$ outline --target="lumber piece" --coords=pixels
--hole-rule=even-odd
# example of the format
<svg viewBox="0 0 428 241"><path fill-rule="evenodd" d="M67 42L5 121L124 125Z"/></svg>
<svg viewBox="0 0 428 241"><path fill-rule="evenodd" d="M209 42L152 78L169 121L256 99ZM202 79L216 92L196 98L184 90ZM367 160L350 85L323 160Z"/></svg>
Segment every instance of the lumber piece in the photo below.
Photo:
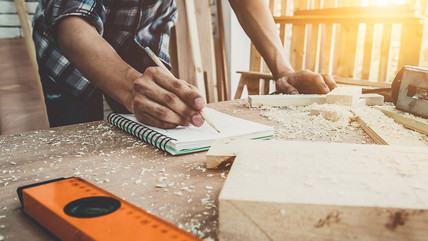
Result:
<svg viewBox="0 0 428 241"><path fill-rule="evenodd" d="M193 64L195 79L196 86L200 91L201 95L206 99L206 94L207 90L205 86L205 83L203 71L201 51L199 39L198 29L197 25L195 8L195 4L194 0L184 0L185 5L188 31L189 31L190 48L193 60Z"/></svg>
<svg viewBox="0 0 428 241"><path fill-rule="evenodd" d="M234 160L237 154L237 150L240 150L239 145L243 143L239 140L225 139L217 139L214 143L210 148L207 153L206 158L206 169L223 169L229 167Z"/></svg>
<svg viewBox="0 0 428 241"><path fill-rule="evenodd" d="M362 89L361 87L357 87L339 86L326 95L326 103L331 104L338 104L350 106L354 105L358 100L360 97L362 93Z"/></svg>
<svg viewBox="0 0 428 241"><path fill-rule="evenodd" d="M394 121L403 125L407 128L417 131L426 135L428 135L428 121L425 119L421 119L423 118L416 117L408 113L405 113L399 110L395 109L395 107L390 108L386 107L374 107L377 109L381 111L387 116L393 119L394 119Z"/></svg>
<svg viewBox="0 0 428 241"><path fill-rule="evenodd" d="M413 147L307 142L271 140L270 141L250 140L241 140L240 149L236 150L237 155L219 197L219 237L220 241L236 240L425 240L428 234L426 227L428 220L428 191L426 172L428 172L428 148L419 148Z"/></svg>
<svg viewBox="0 0 428 241"><path fill-rule="evenodd" d="M304 94L300 95L249 95L248 99L250 107L273 106L277 107L292 106L302 106L309 105L314 103L323 104L326 102L326 95Z"/></svg>
<svg viewBox="0 0 428 241"><path fill-rule="evenodd" d="M363 130L374 140L379 144L384 145L397 145L416 146L420 146L427 147L426 136L416 132L411 131L402 126L386 116L379 110L372 108L367 107L363 108L356 108L351 110L356 116L358 122Z"/></svg>
<svg viewBox="0 0 428 241"><path fill-rule="evenodd" d="M365 99L366 101L366 105L370 106L379 105L383 105L384 103L384 96L377 94L362 94L361 97L361 99Z"/></svg>

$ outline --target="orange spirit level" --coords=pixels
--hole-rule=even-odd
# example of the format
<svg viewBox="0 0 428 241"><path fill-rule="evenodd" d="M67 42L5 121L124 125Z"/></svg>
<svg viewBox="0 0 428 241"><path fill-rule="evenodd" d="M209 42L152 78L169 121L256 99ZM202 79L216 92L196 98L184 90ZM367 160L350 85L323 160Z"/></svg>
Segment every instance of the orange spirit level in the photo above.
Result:
<svg viewBox="0 0 428 241"><path fill-rule="evenodd" d="M62 240L125 240L129 241L134 240L168 240L181 241L202 240L195 236L123 200L100 188L80 178L74 177L69 178L62 178L49 181L21 187L17 190L24 212L35 220L56 236Z"/></svg>

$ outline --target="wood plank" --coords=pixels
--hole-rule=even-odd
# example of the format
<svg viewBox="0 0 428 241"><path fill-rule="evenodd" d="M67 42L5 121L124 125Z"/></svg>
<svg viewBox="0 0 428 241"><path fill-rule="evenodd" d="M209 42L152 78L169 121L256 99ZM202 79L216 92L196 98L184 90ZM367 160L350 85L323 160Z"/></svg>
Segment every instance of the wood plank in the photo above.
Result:
<svg viewBox="0 0 428 241"><path fill-rule="evenodd" d="M269 107L274 107L297 106L303 106L310 105L314 103L322 104L326 103L326 95L305 94L303 95L252 95L248 96L248 102L251 107L260 107L264 106Z"/></svg>
<svg viewBox="0 0 428 241"><path fill-rule="evenodd" d="M279 33L281 41L283 45L284 46L285 46L286 38L287 28L286 24L280 24L279 29ZM288 2L287 0L281 0L281 3L280 16L286 16L287 14L288 4L287 6Z"/></svg>
<svg viewBox="0 0 428 241"><path fill-rule="evenodd" d="M361 96L362 92L362 88L360 87L350 87L340 86L329 92L326 96L326 103L331 104L337 104L350 106L354 105L358 101Z"/></svg>
<svg viewBox="0 0 428 241"><path fill-rule="evenodd" d="M421 146L427 148L427 144L424 140L425 136L424 135L407 129L401 125L396 123L391 119L387 117L379 110L371 108L358 108L351 111L357 116L357 120L360 125L365 132L373 139L379 144L386 145L392 145Z"/></svg>
<svg viewBox="0 0 428 241"><path fill-rule="evenodd" d="M360 1L354 1L348 2L341 0L343 1L337 1L339 7L332 6L321 9L313 9L299 10L295 11L295 15L304 15L308 16L313 15L359 15L359 16L367 14L388 15L406 14L415 16L415 10L407 4L398 4L383 6L358 6ZM354 6L348 6L352 4Z"/></svg>
<svg viewBox="0 0 428 241"><path fill-rule="evenodd" d="M423 24L414 24L412 25L403 25L401 35L399 55L398 64L397 70L400 70L404 65L419 66L421 49L423 33Z"/></svg>
<svg viewBox="0 0 428 241"><path fill-rule="evenodd" d="M362 80L350 78L346 78L337 76L335 76L333 77L336 82L336 83L341 84L353 85L366 86L376 87L385 88L391 88L391 83L377 82L366 80Z"/></svg>
<svg viewBox="0 0 428 241"><path fill-rule="evenodd" d="M342 77L353 78L354 76L354 68L356 51L357 45L358 25L350 24L342 24L340 27L340 34L338 46L338 54L337 65L335 74Z"/></svg>
<svg viewBox="0 0 428 241"><path fill-rule="evenodd" d="M260 54L257 50L253 43L251 43L250 52L250 71L257 71L255 72L261 71L262 59L262 58Z"/></svg>
<svg viewBox="0 0 428 241"><path fill-rule="evenodd" d="M199 32L197 24L195 8L194 0L184 0L186 11L187 25L189 33L190 47L191 52L193 61L193 71L194 71L196 87L200 90L200 94L206 99L207 95L207 89L205 85L205 80L203 70L201 54L201 49L199 37Z"/></svg>
<svg viewBox="0 0 428 241"><path fill-rule="evenodd" d="M274 17L275 23L282 24L303 24L320 23L331 24L335 23L340 24L358 24L363 23L372 24L376 23L391 24L422 24L424 20L421 16L401 15L392 15L386 14L382 15L376 14L366 14L358 16L346 15L324 16L323 15L305 16L286 16Z"/></svg>
<svg viewBox="0 0 428 241"><path fill-rule="evenodd" d="M194 1L195 11L195 15L197 22L199 45L203 50L203 52L200 48L203 74L206 83L207 103L218 102L218 93L217 89L218 85L217 80L216 65L214 47L213 30L212 26L211 9L208 1Z"/></svg>
<svg viewBox="0 0 428 241"><path fill-rule="evenodd" d="M412 240L424 240L428 234L425 224L428 220L428 210L425 173L428 169L428 165L425 161L428 154L427 148L327 143L276 141L242 141L241 147L234 149L237 155L219 197L219 237L221 241L232 240Z"/></svg>
<svg viewBox="0 0 428 241"><path fill-rule="evenodd" d="M381 44L380 55L380 60L378 78L378 82L386 82L387 78L389 64L390 56L391 43L392 25L390 24L386 24L383 28L382 40Z"/></svg>
<svg viewBox="0 0 428 241"><path fill-rule="evenodd" d="M40 82L36 82L33 68L29 59L24 39L19 38L13 39L0 39L0 135L23 133L22 132L33 130L40 130L49 128L49 124L46 118L46 112L41 93Z"/></svg>
<svg viewBox="0 0 428 241"><path fill-rule="evenodd" d="M372 55L374 32L374 24L366 24L365 38L364 45L363 59L362 70L361 78L367 81L370 77L371 66L372 60Z"/></svg>
<svg viewBox="0 0 428 241"><path fill-rule="evenodd" d="M315 24L315 23L310 26L310 34L309 43L308 56L309 54L308 61L308 68L313 71L315 72L319 72L319 61L320 55L321 33L320 28L321 28L320 24ZM311 8L315 9L319 9L321 6L321 1L319 0L314 0L313 2L312 0Z"/></svg>
<svg viewBox="0 0 428 241"><path fill-rule="evenodd" d="M177 48L178 78L182 79L191 84L196 86L196 84L193 65L193 61L192 57L189 53L191 52L190 46L190 42L189 38L190 36L187 23L185 3L183 2L186 0L176 0L177 9L178 13L178 18L177 22L175 26Z"/></svg>
<svg viewBox="0 0 428 241"><path fill-rule="evenodd" d="M292 27L291 45L290 56L290 62L295 70L301 70L305 68L304 57L306 53L307 28L305 24L293 24ZM308 7L308 0L304 0L300 1L294 2L294 10L305 9Z"/></svg>
<svg viewBox="0 0 428 241"><path fill-rule="evenodd" d="M215 5L215 10L216 14L214 16L214 41L215 55L217 76L218 92L218 96L219 100L230 100L230 90L228 78L227 63L225 44L224 30L223 15L222 4L220 0L216 0L211 3Z"/></svg>
<svg viewBox="0 0 428 241"><path fill-rule="evenodd" d="M320 54L321 54L320 67L322 73L331 74L332 74L332 66L333 60L332 62L334 50L332 45L333 43L333 38L334 34L336 31L336 26L333 26L333 24L323 24L322 27L322 35L321 42L322 40ZM328 8L335 7L335 1L333 0L327 0L325 1L324 2L324 8Z"/></svg>
<svg viewBox="0 0 428 241"><path fill-rule="evenodd" d="M408 113L395 109L395 107L387 108L389 107L374 107L377 109L381 111L387 116L393 119L394 119L394 121L403 125L407 128L417 131L426 135L428 135L428 124L427 120L419 117L416 117Z"/></svg>
<svg viewBox="0 0 428 241"><path fill-rule="evenodd" d="M42 87L39 74L39 70L37 61L36 56L36 52L34 43L32 37L32 27L26 6L24 0L14 0L15 4L19 18L26 46L29 59L32 66L36 84L37 88L39 91L40 98L44 108L41 114L41 120L39 120L49 126L49 123L46 109L45 104L44 96L42 91Z"/></svg>

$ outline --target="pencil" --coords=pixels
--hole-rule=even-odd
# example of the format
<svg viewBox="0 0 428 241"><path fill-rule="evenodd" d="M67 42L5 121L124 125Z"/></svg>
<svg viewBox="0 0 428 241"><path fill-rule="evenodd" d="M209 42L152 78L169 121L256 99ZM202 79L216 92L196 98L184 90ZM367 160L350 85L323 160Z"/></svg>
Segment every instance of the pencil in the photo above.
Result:
<svg viewBox="0 0 428 241"><path fill-rule="evenodd" d="M149 47L145 47L144 49L146 52L159 67L167 71L171 76L175 78L175 77L169 70L160 60ZM221 133L220 132L216 127L213 122L204 111L203 109L199 111L202 116L209 125L219 133Z"/></svg>

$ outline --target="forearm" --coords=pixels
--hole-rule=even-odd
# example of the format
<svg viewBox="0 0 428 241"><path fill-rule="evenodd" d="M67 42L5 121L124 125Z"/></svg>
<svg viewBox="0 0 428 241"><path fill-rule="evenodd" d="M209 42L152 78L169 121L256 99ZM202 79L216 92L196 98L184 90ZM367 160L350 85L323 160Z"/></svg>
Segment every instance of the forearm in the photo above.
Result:
<svg viewBox="0 0 428 241"><path fill-rule="evenodd" d="M132 111L132 104L133 98L132 93L134 80L138 78L142 74L123 61L111 45L103 38L99 34L96 29L84 20L78 17L67 17L59 23L57 31L57 39L60 50L69 60L88 80L107 94L125 106L130 111Z"/></svg>
<svg viewBox="0 0 428 241"><path fill-rule="evenodd" d="M285 56L285 52L280 40L277 30L266 1L258 0L229 0L230 3L233 9L236 14L241 25L249 37L266 62L274 77L276 79L283 76L283 75L294 71Z"/></svg>

